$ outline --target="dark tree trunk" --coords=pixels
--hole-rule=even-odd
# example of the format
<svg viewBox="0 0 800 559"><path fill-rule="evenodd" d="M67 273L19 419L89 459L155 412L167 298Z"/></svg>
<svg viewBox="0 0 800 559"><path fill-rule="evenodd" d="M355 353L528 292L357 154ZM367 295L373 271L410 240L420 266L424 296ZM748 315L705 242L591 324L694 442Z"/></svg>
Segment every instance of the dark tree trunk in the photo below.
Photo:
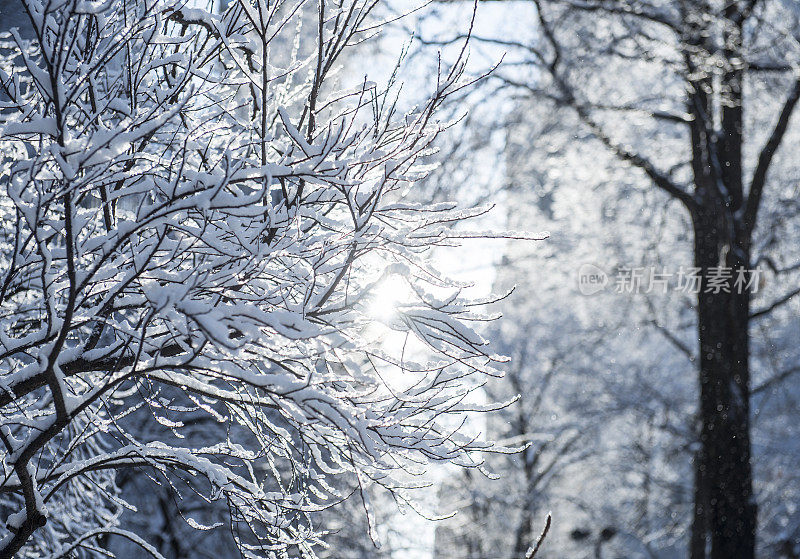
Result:
<svg viewBox="0 0 800 559"><path fill-rule="evenodd" d="M730 3L725 12L722 56L727 63L718 85L707 73L694 83L689 95L689 109L694 118L691 135L696 204L692 212L694 231L694 264L700 271L702 279L697 308L699 348L699 391L700 447L696 457L695 504L690 550L692 559L705 559L710 539L710 559L753 559L755 552L756 509L753 496L751 463L749 391L749 333L750 291L748 285L735 281L750 268L750 228L742 217L745 201L742 172L743 118L743 73L735 59L742 46L742 18L736 3ZM689 42L706 51L714 52L699 24ZM719 100L719 133L714 132L715 98ZM691 60L687 59L689 72L695 71ZM709 278L727 278L712 284Z"/></svg>
<svg viewBox="0 0 800 559"><path fill-rule="evenodd" d="M756 515L752 486L749 416L749 362L748 331L750 298L748 290L729 282L725 291L714 293L707 281L715 267L725 267L735 275L738 268L748 269L749 254L744 246L730 246L726 241L731 238L718 229L726 222L713 214L705 216L703 209L695 224L695 263L702 271L704 281L698 297L698 319L700 350L700 418L701 422L698 488L705 517L704 526L711 535L711 559L754 558Z"/></svg>
<svg viewBox="0 0 800 559"><path fill-rule="evenodd" d="M515 532L513 557L525 557L528 550L533 542L532 533L533 513L533 509L535 505L536 485L534 469L537 461L536 457L530 455L533 451L529 448L524 451L520 456L523 461L523 469L525 476L525 495L520 519Z"/></svg>

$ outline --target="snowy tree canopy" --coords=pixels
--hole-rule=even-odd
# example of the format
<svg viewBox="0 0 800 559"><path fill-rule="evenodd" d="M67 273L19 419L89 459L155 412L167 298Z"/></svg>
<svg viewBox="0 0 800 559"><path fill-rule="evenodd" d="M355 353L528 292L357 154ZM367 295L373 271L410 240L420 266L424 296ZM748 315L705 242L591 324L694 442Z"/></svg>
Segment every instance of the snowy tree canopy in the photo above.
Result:
<svg viewBox="0 0 800 559"><path fill-rule="evenodd" d="M390 92L367 81L355 89L338 91L331 79L343 50L375 33L371 1L320 2L310 23L303 1L233 1L221 15L177 0L25 0L24 8L36 35L30 41L14 29L0 37L0 213L4 224L0 241L0 392L3 477L0 500L5 522L0 557L104 557L103 542L110 533L129 539L156 558L160 553L137 534L118 527L126 506L116 482L121 470L163 481L175 473L203 500L224 500L230 511L229 528L186 516L195 529L231 529L243 557L311 555L320 538L308 515L341 499L331 480L342 474L398 492L430 460L475 466L471 452L488 446L462 434L445 417L476 407L464 401L496 361L471 325L481 308L425 262L430 247L456 243L450 225L473 215L446 203L428 207L407 200L407 191L427 170L416 163L443 127L433 114L444 98L460 87L461 64L442 72L427 101L409 114L396 113ZM421 363L383 351L371 307L375 292L390 277L408 295L384 324L429 348ZM220 436L199 446L182 434L201 418L219 427ZM309 54L297 42L302 26L313 25L316 44ZM144 413L154 430L128 428L127 416ZM160 429L173 433L168 442L152 436Z"/></svg>

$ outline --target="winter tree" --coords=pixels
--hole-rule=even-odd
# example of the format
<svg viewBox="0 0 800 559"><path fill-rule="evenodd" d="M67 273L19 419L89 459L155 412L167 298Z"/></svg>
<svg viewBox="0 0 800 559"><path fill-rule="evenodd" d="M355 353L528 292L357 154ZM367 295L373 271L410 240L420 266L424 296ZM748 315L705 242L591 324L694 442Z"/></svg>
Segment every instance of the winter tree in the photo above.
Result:
<svg viewBox="0 0 800 559"><path fill-rule="evenodd" d="M797 394L791 389L798 357L787 337L796 330L797 260L796 166L787 149L798 135L794 114L800 93L797 75L799 15L795 3L778 1L676 1L534 0L531 18L518 17L517 26L526 20L533 33L473 36L474 41L509 51L510 62L495 73L491 92L495 100L501 90L522 108L513 114L518 123L529 106L545 103L560 115L561 123L541 136L529 135L529 152L556 153L570 143L582 147L582 158L571 163L586 170L581 179L588 188L597 184L598 158L610 154L617 163L620 197L640 199L640 212L649 216L651 203L664 207L672 221L686 224L661 242L676 249L670 262L697 269L704 282L689 304L688 320L674 320L684 302L679 300L652 324L666 337L662 342L694 359L697 429L688 429L684 448L695 464L690 546L692 557L754 557L757 533L764 553L794 555L798 535L796 515L785 503L795 498L789 483L780 497L773 486L785 477L787 459L791 462ZM767 272L766 283L747 285L758 265ZM427 44L449 44L459 38L449 30ZM585 200L574 196L572 212ZM557 186L562 178L553 176L547 182ZM539 112L529 111L534 126ZM638 196L644 188L657 194ZM631 212L626 227L638 217ZM631 231L619 229L620 238Z"/></svg>
<svg viewBox="0 0 800 559"><path fill-rule="evenodd" d="M661 203L659 192L640 190L638 180L598 151L590 169L581 164L585 145L574 142L568 114L546 106L526 108L510 115L505 149L509 228L535 224L551 233L546 243L509 245L498 268L496 291L517 287L512 296L499 304L505 320L491 328L489 334L511 358L503 379L485 387L491 399L520 395L517 402L489 418L487 427L493 438L529 447L517 455L490 457L486 466L501 479L491 482L463 473L470 483L461 490L450 489L448 503L457 504L461 512L438 531L439 556L485 557L490 551L501 557L523 557L551 512L553 522L538 557L586 556L669 557L683 549L692 509L690 451L693 440L694 387L691 374L690 333L675 326L691 317L687 295L677 299L672 291L656 287L645 294L647 278L642 277L642 293L635 294L622 289L625 268L675 269L687 252L668 238L685 230L686 223ZM580 292L577 271L588 262L608 273L606 288L589 296ZM663 323L678 331L674 341Z"/></svg>
<svg viewBox="0 0 800 559"><path fill-rule="evenodd" d="M161 542L148 542L121 520L133 507L122 498L121 484L161 484L172 489L181 521L198 530L226 530L243 557L312 556L323 538L313 518L355 490L369 514L368 487L384 487L402 501L429 461L476 466L475 452L489 446L459 432L458 415L477 407L465 399L497 361L470 323L481 318L480 306L425 262L431 247L458 243L450 226L473 215L448 204L425 206L409 200L406 194L428 168L417 164L443 127L434 114L446 96L462 87L460 63L443 70L426 100L410 113L397 114L390 91L365 80L359 88L338 91L331 82L340 54L379 29L369 17L374 1L319 2L313 19L315 46L309 54L297 42L305 12L303 1L235 1L221 13L176 0L23 0L22 9L32 35L4 29L0 65L0 198L2 211L0 325L3 480L0 501L5 520L0 557L107 557L109 538L125 538L153 557L163 557ZM401 333L432 357L417 361L380 343L385 329ZM387 280L403 288L403 303L376 317L376 298ZM193 502L225 502L227 514L180 508L187 493Z"/></svg>

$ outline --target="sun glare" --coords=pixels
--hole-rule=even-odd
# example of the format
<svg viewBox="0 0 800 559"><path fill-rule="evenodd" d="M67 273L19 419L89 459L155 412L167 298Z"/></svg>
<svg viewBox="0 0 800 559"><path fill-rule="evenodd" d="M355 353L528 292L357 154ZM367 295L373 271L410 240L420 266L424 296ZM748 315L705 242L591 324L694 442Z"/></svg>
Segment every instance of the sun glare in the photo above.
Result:
<svg viewBox="0 0 800 559"><path fill-rule="evenodd" d="M409 288L403 278L397 275L389 275L380 281L375 287L369 303L368 312L373 319L380 321L390 321L396 314L398 307L409 298Z"/></svg>

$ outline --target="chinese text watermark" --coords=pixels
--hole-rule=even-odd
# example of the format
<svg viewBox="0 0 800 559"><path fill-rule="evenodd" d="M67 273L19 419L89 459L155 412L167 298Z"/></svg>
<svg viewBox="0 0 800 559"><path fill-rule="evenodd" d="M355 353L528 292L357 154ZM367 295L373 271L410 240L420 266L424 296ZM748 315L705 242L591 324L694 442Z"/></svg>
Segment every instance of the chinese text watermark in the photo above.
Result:
<svg viewBox="0 0 800 559"><path fill-rule="evenodd" d="M583 295L591 295L608 289L620 293L665 294L670 291L690 294L709 293L713 294L724 293L754 293L758 291L760 276L763 270L740 267L711 266L705 269L682 266L672 270L666 267L648 266L634 267L622 266L616 267L611 275L595 264L583 264L578 270L578 288Z"/></svg>

